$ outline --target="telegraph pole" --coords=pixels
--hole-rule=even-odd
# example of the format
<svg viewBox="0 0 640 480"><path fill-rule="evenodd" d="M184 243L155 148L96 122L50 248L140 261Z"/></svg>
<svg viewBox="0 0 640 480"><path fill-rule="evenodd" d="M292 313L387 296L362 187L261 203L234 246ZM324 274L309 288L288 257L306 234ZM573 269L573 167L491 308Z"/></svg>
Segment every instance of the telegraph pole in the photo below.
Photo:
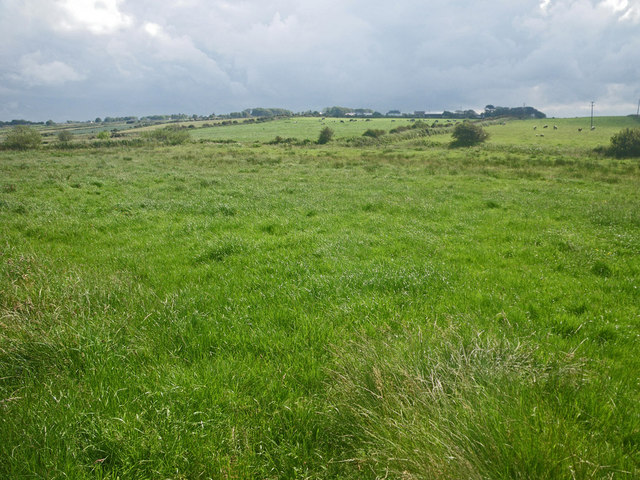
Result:
<svg viewBox="0 0 640 480"><path fill-rule="evenodd" d="M640 118L640 100L639 98L637 112L636 116L639 118Z"/></svg>
<svg viewBox="0 0 640 480"><path fill-rule="evenodd" d="M593 124L593 113L594 101L591 101L591 129L592 131L594 127Z"/></svg>

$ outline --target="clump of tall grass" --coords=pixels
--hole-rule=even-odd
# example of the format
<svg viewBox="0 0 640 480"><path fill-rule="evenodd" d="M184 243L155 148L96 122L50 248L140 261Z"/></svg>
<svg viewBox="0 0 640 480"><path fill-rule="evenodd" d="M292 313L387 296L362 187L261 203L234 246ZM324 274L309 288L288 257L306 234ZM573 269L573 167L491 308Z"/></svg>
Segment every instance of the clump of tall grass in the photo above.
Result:
<svg viewBox="0 0 640 480"><path fill-rule="evenodd" d="M353 463L358 469L371 472L376 478L439 479L587 478L595 469L602 473L606 471L607 454L613 454L611 445L598 444L581 420L584 413L578 405L580 394L590 382L586 362L576 359L574 351L553 360L542 360L532 345L476 332L462 333L459 328L435 328L427 335L419 329L378 341L363 338L335 351L340 362L333 372L329 390L334 403L337 438L341 439L346 457L340 461Z"/></svg>
<svg viewBox="0 0 640 480"><path fill-rule="evenodd" d="M157 129L144 133L143 137L150 141L166 145L178 145L183 144L190 140L190 136L188 130L177 126L170 126L159 129Z"/></svg>

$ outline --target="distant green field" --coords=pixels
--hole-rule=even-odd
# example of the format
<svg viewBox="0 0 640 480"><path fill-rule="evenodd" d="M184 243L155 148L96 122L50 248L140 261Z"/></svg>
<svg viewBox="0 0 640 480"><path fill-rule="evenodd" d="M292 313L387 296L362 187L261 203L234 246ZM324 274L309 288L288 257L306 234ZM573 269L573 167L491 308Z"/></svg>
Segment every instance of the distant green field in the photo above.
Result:
<svg viewBox="0 0 640 480"><path fill-rule="evenodd" d="M614 159L593 153L593 148L633 120L598 118L596 131L588 131L588 119L514 121L488 126L490 142L473 148L449 149L449 135L401 137L357 147L345 140L370 128L389 129L408 120L326 121L338 138L328 145L267 145L275 136L316 139L323 123L318 118L189 130L193 138L232 139L238 143L191 142L171 147L142 142L134 147L115 142L23 151L0 150L0 478L95 479L396 479L401 480L640 479L640 159Z"/></svg>
<svg viewBox="0 0 640 480"><path fill-rule="evenodd" d="M368 129L381 129L388 131L399 126L412 124L411 119L364 119L360 118L351 120L349 119L327 118L323 120L319 118L294 118L249 124L242 124L209 128L197 129L192 132L192 138L197 139L224 140L229 139L244 142L265 142L270 141L277 137L316 140L322 128L328 127L334 130L336 139L342 139L361 135ZM427 119L427 124L432 124L435 120ZM448 121L439 120L438 122L444 124Z"/></svg>
<svg viewBox="0 0 640 480"><path fill-rule="evenodd" d="M507 121L505 125L488 125L487 130L490 134L489 143L512 145L537 145L541 146L593 148L599 145L608 145L611 137L616 133L625 128L640 128L640 122L634 117L594 117L594 130L590 130L591 122L589 117L581 118L530 120L523 121L513 120ZM558 126L557 131L552 127Z"/></svg>
<svg viewBox="0 0 640 480"><path fill-rule="evenodd" d="M593 148L599 145L607 145L612 135L624 128L640 126L640 122L632 117L594 117L595 130L590 130L590 118L529 120L506 120L504 125L494 121L487 123L487 130L490 134L489 144L512 145L537 145L545 147L566 147ZM324 120L317 118L297 118L260 123L235 125L195 129L190 132L193 139L232 140L240 142L268 142L277 137L316 140L321 129L327 126L335 131L335 139L344 139L361 135L368 129L381 129L387 131L399 126L413 125L410 119L359 119L355 120L330 118ZM439 119L437 124L441 125L460 121ZM429 125L434 123L434 119L422 119ZM446 141L439 137L436 141ZM554 124L559 129L553 130ZM579 133L578 128L584 129Z"/></svg>

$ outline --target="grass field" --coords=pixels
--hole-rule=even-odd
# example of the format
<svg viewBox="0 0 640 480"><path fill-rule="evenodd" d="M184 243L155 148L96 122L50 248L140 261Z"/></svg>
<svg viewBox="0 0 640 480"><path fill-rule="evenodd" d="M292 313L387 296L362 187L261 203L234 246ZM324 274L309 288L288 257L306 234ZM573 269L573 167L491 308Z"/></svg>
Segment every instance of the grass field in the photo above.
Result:
<svg viewBox="0 0 640 480"><path fill-rule="evenodd" d="M174 147L147 146L0 152L0 478L166 478L631 479L640 477L640 161L605 158L590 152L634 119L602 120L589 132L589 119L553 119L486 126L492 137L485 146L449 150L447 134L355 148L341 140L369 128L390 129L406 120L341 123L331 119L338 143L304 147L258 144L278 136L316 139L322 124L318 118L192 130L193 139L234 139L238 144L191 143Z"/></svg>
<svg viewBox="0 0 640 480"><path fill-rule="evenodd" d="M228 139L243 142L267 142L272 140L277 136L284 138L296 138L300 140L317 140L320 131L323 127L328 127L335 131L335 138L338 140L362 135L368 129L381 129L388 131L399 126L411 126L412 120L403 118L393 119L351 119L301 117L295 118L252 124L242 124L220 127L198 129L192 132L193 139L220 140ZM447 121L439 120L438 123L448 123ZM429 124L433 123L433 119L428 121Z"/></svg>

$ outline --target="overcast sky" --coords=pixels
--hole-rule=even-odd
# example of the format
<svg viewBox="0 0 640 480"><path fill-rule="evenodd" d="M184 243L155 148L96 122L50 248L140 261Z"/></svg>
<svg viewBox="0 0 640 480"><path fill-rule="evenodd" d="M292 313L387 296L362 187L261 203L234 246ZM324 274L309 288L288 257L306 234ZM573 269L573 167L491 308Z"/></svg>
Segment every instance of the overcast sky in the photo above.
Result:
<svg viewBox="0 0 640 480"><path fill-rule="evenodd" d="M587 116L593 99L596 115L635 113L640 95L640 0L299 0L0 0L0 120L87 120L95 117L173 113L201 114L226 113L253 107L283 107L294 111L317 110L333 105L401 111L474 109L480 111L488 104L507 106L531 105L552 116Z"/></svg>

